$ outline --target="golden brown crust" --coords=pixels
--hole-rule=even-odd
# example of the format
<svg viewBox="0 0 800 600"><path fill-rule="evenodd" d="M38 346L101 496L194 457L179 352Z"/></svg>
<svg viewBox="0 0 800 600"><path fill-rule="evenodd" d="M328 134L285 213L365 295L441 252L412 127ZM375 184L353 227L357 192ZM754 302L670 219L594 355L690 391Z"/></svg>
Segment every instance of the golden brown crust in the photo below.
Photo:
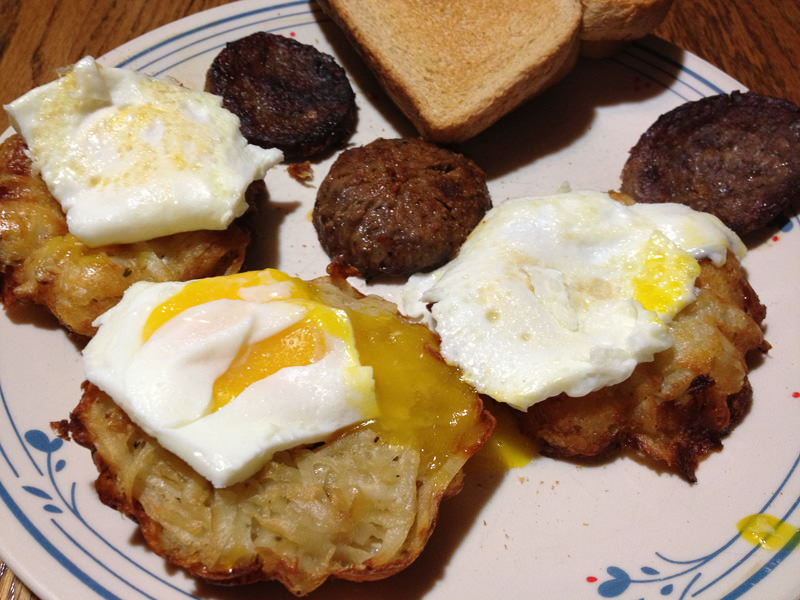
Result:
<svg viewBox="0 0 800 600"><path fill-rule="evenodd" d="M448 454L432 466L415 447L382 439L379 427L364 423L323 444L296 448L276 454L255 476L227 488L217 489L128 419L106 394L87 382L81 401L68 420L54 425L59 432L91 450L99 474L95 486L103 502L137 521L149 546L160 555L207 581L230 584L276 579L297 595L305 595L331 577L355 581L379 580L406 568L421 553L435 525L441 500L460 491L463 464L489 438L494 422L475 393L467 433L451 434ZM325 279L315 281L322 298L340 307L354 307L368 314L380 313L394 306L375 296L362 296L345 282ZM435 344L427 350L437 357Z"/></svg>
<svg viewBox="0 0 800 600"><path fill-rule="evenodd" d="M657 27L664 18L672 4L672 0L581 0L583 11L580 38L585 41L616 41L629 40L643 37Z"/></svg>
<svg viewBox="0 0 800 600"><path fill-rule="evenodd" d="M250 235L237 221L224 231L198 231L175 234L144 242L90 248L68 233L65 216L58 203L49 192L40 177L32 173L24 142L20 136L13 135L0 145L0 277L3 281L3 301L8 309L17 303L35 303L47 307L67 329L81 336L91 336L95 331L91 324L94 319L117 302L127 287L139 280L161 281L190 279L236 272L241 267ZM253 194L260 191L253 185Z"/></svg>
<svg viewBox="0 0 800 600"><path fill-rule="evenodd" d="M750 404L752 394L748 379L747 354L768 349L760 325L766 311L746 279L738 260L730 254L725 265L717 268L709 261L701 261L701 273L695 285L700 289L696 302L682 311L670 325L676 344L658 355L653 362L640 364L628 380L578 398L561 395L534 405L521 418L523 429L543 443L545 453L560 457L583 457L604 455L626 445L678 471L693 483L698 462L712 451L722 449L721 439L742 419Z"/></svg>

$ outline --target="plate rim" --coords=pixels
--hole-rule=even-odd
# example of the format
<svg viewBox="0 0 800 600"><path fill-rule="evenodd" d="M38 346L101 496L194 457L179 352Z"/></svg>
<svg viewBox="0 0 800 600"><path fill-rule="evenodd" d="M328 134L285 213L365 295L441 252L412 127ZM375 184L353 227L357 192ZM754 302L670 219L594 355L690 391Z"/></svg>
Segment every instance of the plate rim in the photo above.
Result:
<svg viewBox="0 0 800 600"><path fill-rule="evenodd" d="M215 25L229 23L237 19L278 9L300 6L315 6L314 2L303 0L269 3L266 7L264 2L256 0L242 0L233 3L212 8L183 18L148 32L106 53L99 60L125 66L132 64L155 50L180 41L188 34L204 30ZM631 45L632 54L626 54L625 59L632 58L646 62L657 57L672 63L686 78L681 84L697 90L700 85L719 92L743 89L742 84L707 62L685 51L681 51L685 64L670 59L665 49L674 50L674 46L651 36ZM15 550L10 550L0 541L3 558L26 585L42 598L58 598L50 594L52 590L42 586L24 560L20 561ZM53 546L55 554L46 547L50 543L42 533L35 534L25 525L26 521L36 529L6 489L4 480L0 476L0 498L19 523L53 559L60 555L71 565L70 559ZM117 596L87 576L88 582L76 574L77 578L102 597L116 598ZM52 453L60 449L61 445L44 434L45 438L38 437L34 443L35 447L47 453L48 444L52 444ZM9 419L13 420L10 415L4 390L0 380L0 399ZM721 83L716 83L700 72L709 69L715 77L719 76ZM132 50L145 44L151 44L150 39L159 41L129 56ZM794 473L800 458L799 454L789 473ZM1 442L0 454L9 462ZM791 552L798 542L791 547L786 552ZM178 31L186 27L192 28L182 32ZM731 600L740 596L728 595ZM654 67L657 72L661 65ZM227 18L217 18L227 14ZM800 592L800 582L798 588L795 592Z"/></svg>

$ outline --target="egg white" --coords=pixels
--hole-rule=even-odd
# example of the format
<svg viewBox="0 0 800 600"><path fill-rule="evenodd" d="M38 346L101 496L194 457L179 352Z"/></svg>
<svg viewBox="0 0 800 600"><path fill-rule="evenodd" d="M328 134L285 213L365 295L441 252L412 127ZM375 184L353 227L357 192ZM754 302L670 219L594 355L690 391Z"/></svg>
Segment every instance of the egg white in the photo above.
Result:
<svg viewBox="0 0 800 600"><path fill-rule="evenodd" d="M288 366L247 386L241 394L217 410L212 409L212 388L216 379L227 370L240 348L276 334L302 319L309 311L304 304L286 300L286 283L244 289L243 298L214 300L186 309L166 322L143 343L142 330L152 311L183 288L184 283L136 283L126 292L121 302L97 319L98 332L82 352L87 379L109 394L131 419L217 487L229 486L254 474L276 451L322 440L339 429L374 416L377 412L371 368L360 365L353 342L328 334L325 341L328 352L322 359L304 366Z"/></svg>
<svg viewBox="0 0 800 600"><path fill-rule="evenodd" d="M688 252L698 260L707 258L718 266L725 265L728 249L741 259L746 254L746 247L740 238L717 217L709 213L696 211L686 205L675 203L640 203L629 206L629 209L654 223L659 230L677 245Z"/></svg>
<svg viewBox="0 0 800 600"><path fill-rule="evenodd" d="M663 228L644 211L632 210L601 192L573 192L545 197L511 199L493 208L471 234L454 260L432 273L412 276L401 293L400 310L412 318L426 321L441 337L441 352L446 361L461 368L464 378L478 390L523 411L538 401L563 393L577 397L628 378L638 363L652 360L655 354L673 345L668 325L671 318L695 299L694 276L687 273L665 274L675 278L664 310L647 310L635 296L637 280L653 277L656 286L662 273L642 271L643 258L653 253L699 269L689 251L699 258L707 251L719 258L730 245L741 251L734 233L682 210L663 209L652 217L672 216Z"/></svg>
<svg viewBox="0 0 800 600"><path fill-rule="evenodd" d="M222 107L222 98L124 69L103 67L87 56L54 81L36 88L5 106L13 127L26 140L34 166L66 213L68 230L89 246L142 241L183 231L224 229L248 207L243 193L252 181L262 179L269 168L283 159L279 149L264 149L248 144L239 131L239 119Z"/></svg>

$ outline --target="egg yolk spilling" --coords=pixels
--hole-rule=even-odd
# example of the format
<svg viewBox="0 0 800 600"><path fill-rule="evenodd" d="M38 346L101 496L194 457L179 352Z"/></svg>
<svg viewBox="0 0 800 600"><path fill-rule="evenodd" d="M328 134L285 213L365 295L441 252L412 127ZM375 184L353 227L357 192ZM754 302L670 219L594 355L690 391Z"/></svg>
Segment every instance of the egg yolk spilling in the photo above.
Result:
<svg viewBox="0 0 800 600"><path fill-rule="evenodd" d="M481 429L475 427L477 395L461 380L458 371L439 358L437 338L425 326L409 323L395 314L351 308L337 309L326 305L312 285L274 269L192 281L155 309L148 318L142 332L144 342L168 320L188 308L219 299L241 299L247 295L247 289L283 282L288 283L274 299L298 303L308 308L307 314L295 324L272 336L241 348L229 367L214 383L211 405L212 412L227 404L251 384L285 367L309 365L326 355L325 332L348 342L353 340L361 365L372 367L379 415L356 426L371 426L385 442L414 447L421 453L423 465L431 469L438 468L455 447L466 448L481 442Z"/></svg>
<svg viewBox="0 0 800 600"><path fill-rule="evenodd" d="M420 451L423 465L430 469L438 468L455 447L466 449L480 442L480 428L475 427L477 397L474 391L460 379L458 372L443 361L438 354L438 343L434 335L424 326L410 324L395 315L369 313L349 310L361 362L373 368L379 416L368 424L388 442L413 447Z"/></svg>
<svg viewBox="0 0 800 600"><path fill-rule="evenodd" d="M475 455L470 462L471 468L489 472L503 472L511 469L523 467L532 461L537 455L536 444L531 437L524 434L520 429L510 406L499 403L491 405L490 410L496 421L496 425L491 437Z"/></svg>

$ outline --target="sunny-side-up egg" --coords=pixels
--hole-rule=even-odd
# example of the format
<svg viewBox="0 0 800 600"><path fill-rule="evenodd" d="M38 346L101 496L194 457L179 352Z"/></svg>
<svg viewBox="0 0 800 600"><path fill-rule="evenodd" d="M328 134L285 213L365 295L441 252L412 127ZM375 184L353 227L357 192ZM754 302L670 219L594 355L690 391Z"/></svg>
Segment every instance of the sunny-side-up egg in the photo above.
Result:
<svg viewBox="0 0 800 600"><path fill-rule="evenodd" d="M138 425L217 486L226 486L251 475L276 451L304 443L315 442L348 425L376 416L376 404L372 369L361 365L355 347L352 328L346 315L312 299L303 284L276 271L261 271L181 283L135 283L125 294L121 302L97 319L98 332L82 352L87 379L108 393Z"/></svg>
<svg viewBox="0 0 800 600"><path fill-rule="evenodd" d="M273 269L182 282L136 283L128 289L120 302L97 319L98 331L82 352L86 378L106 393L144 430L219 488L247 479L280 450L322 441L367 421L383 440L418 449L422 464L434 468L452 452L480 446L486 428L480 425L480 403L475 393L435 351L434 335L425 327L407 322L392 309L349 309L330 302L318 286Z"/></svg>
<svg viewBox="0 0 800 600"><path fill-rule="evenodd" d="M740 239L715 217L675 204L625 206L606 193L579 191L544 197L511 199L491 209L469 237L454 260L434 272L412 276L401 292L400 312L427 322L440 336L444 360L461 368L465 379L479 391L521 410L560 393L577 396L626 380L639 362L652 361L655 354L673 345L668 323L696 297L695 280L700 271L698 260L706 257L722 265L729 249L741 258L745 249Z"/></svg>
<svg viewBox="0 0 800 600"><path fill-rule="evenodd" d="M267 170L284 158L278 149L264 149L248 144L240 132L238 118L222 107L222 98L202 91L190 90L174 82L153 78L127 69L102 67L88 56L64 72L57 80L36 88L4 107L15 130L26 140L34 167L65 211L69 231L89 246L142 241L179 232L208 229L223 230L248 207L243 193L251 182L263 178Z"/></svg>

